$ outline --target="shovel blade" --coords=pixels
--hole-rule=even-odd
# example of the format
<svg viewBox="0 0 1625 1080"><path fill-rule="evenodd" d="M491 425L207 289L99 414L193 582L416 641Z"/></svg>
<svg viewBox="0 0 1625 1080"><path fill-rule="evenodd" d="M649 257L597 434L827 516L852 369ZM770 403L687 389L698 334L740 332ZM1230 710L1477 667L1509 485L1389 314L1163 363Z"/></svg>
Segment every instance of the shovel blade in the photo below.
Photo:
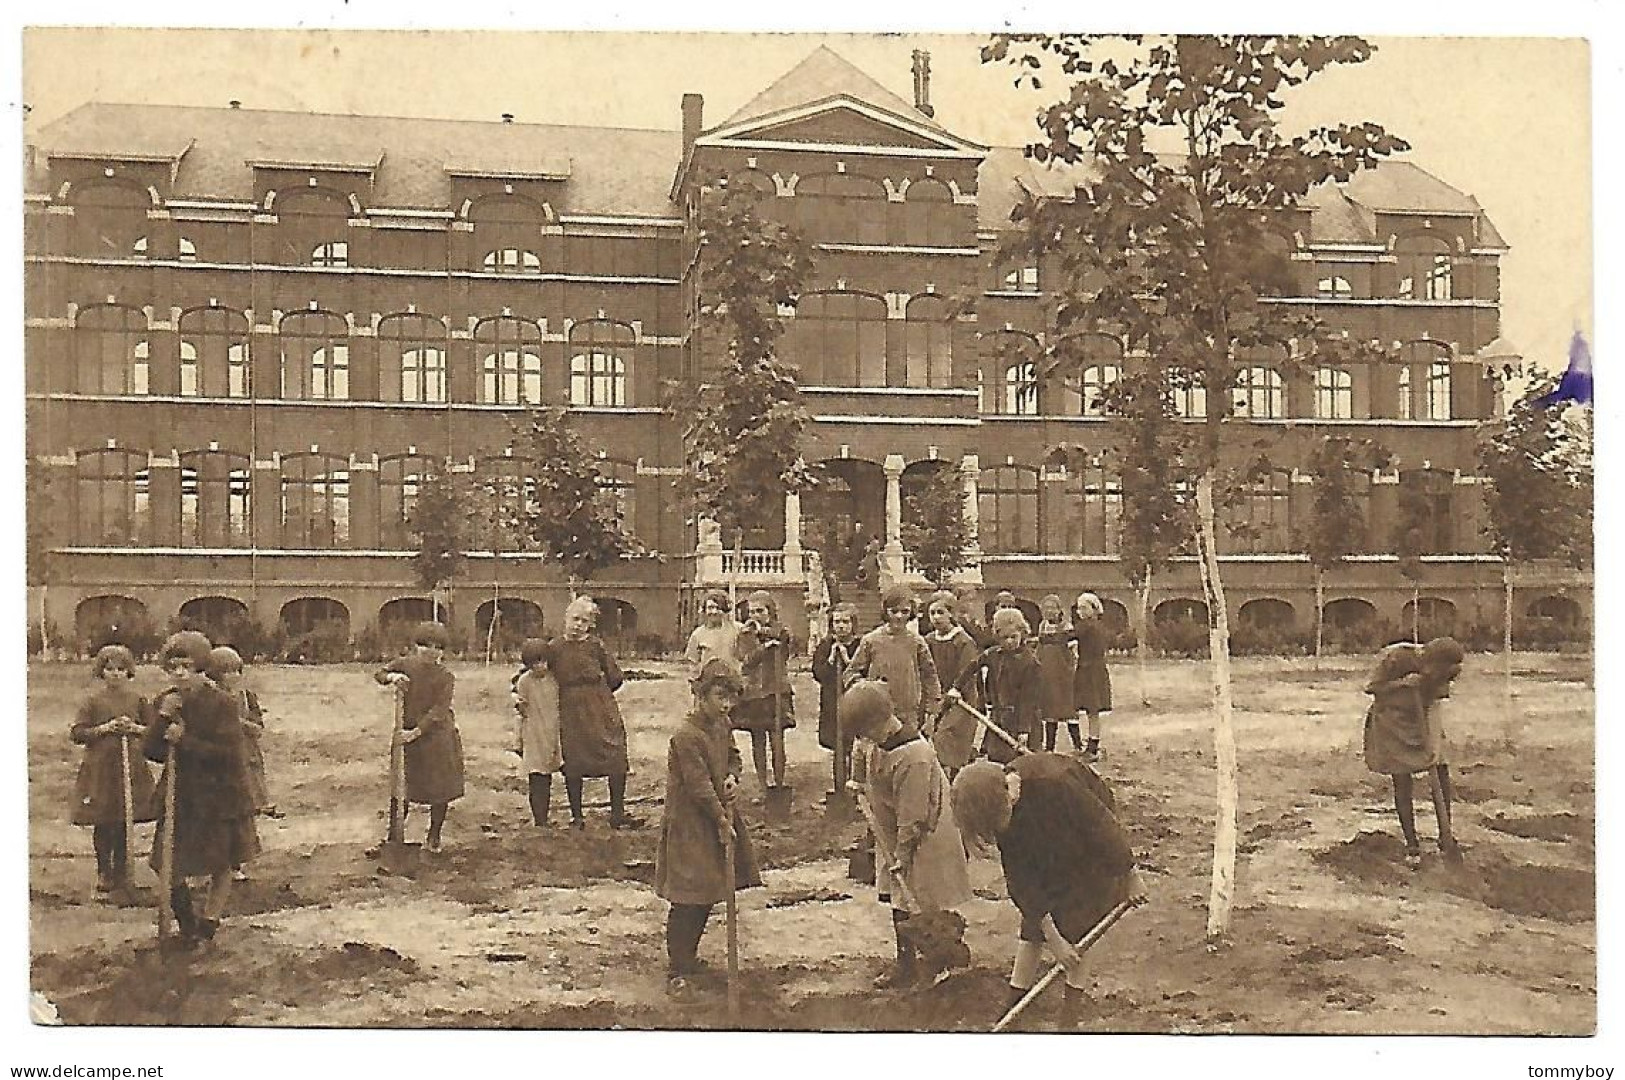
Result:
<svg viewBox="0 0 1625 1080"><path fill-rule="evenodd" d="M423 845L419 843L408 843L391 840L384 843L379 850L380 863L386 871L399 876L414 877L419 867Z"/></svg>

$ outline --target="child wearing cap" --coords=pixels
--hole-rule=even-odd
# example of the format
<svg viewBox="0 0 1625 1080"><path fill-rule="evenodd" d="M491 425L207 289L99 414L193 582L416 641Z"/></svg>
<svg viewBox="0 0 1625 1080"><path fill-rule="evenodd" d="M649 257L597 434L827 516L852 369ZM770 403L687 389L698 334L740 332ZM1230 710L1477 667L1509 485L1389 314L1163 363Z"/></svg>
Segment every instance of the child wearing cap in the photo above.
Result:
<svg viewBox="0 0 1625 1080"><path fill-rule="evenodd" d="M875 980L878 988L906 986L915 980L919 958L905 928L911 916L956 908L971 898L966 852L956 824L947 781L935 751L914 722L897 717L888 688L870 679L856 683L841 697L842 726L872 744L864 771L864 790L871 811L877 854L884 851L890 859L877 859L877 886L881 900L891 906L896 944L896 960Z"/></svg>
<svg viewBox="0 0 1625 1080"><path fill-rule="evenodd" d="M1142 902L1146 896L1126 833L1115 817L1115 802L1107 786L1083 762L1048 752L1026 754L1005 766L981 761L962 770L953 783L952 802L964 837L974 848L997 844L1010 897L1021 917L1007 1008L1014 1005L1037 981L1044 946L1066 969L1066 1000L1074 1012L1081 1004L1090 981L1074 945L1111 909L1124 900Z"/></svg>
<svg viewBox="0 0 1625 1080"><path fill-rule="evenodd" d="M905 586L892 586L883 595L884 623L863 636L845 676L848 687L862 678L884 681L898 716L927 734L940 709L941 688L931 652L924 639L909 625L914 615L913 595Z"/></svg>
<svg viewBox="0 0 1625 1080"><path fill-rule="evenodd" d="M465 793L463 745L453 709L455 677L442 661L448 640L446 628L436 623L425 623L416 628L412 652L392 660L375 673L375 680L402 693L402 733L406 796L405 814L413 802L430 806L430 819L425 842L426 851L437 854L442 848L442 832L450 804Z"/></svg>
<svg viewBox="0 0 1625 1080"><path fill-rule="evenodd" d="M691 979L703 970L696 953L713 906L726 900L732 890L762 884L746 826L735 798L743 762L731 737L731 716L745 687L738 666L726 658L708 659L693 680L694 705L669 742L665 796L656 861L655 890L669 905L666 932L669 991L679 999L692 994ZM732 835L735 861L730 869L724 860L728 834Z"/></svg>
<svg viewBox="0 0 1625 1080"><path fill-rule="evenodd" d="M625 811L625 795L629 763L625 723L614 695L625 680L620 668L601 640L592 632L597 620L598 606L587 596L578 596L566 609L563 637L553 642L553 668L560 692L560 733L564 776L574 829L586 828L583 807L584 779L606 777L610 799L610 826L616 829L639 827L643 822Z"/></svg>
<svg viewBox="0 0 1625 1080"><path fill-rule="evenodd" d="M1073 686L1073 702L1078 719L1087 723L1086 761L1099 760L1102 731L1101 715L1112 710L1111 683L1106 660L1106 633L1103 619L1105 606L1098 596L1090 592L1083 592L1077 597L1074 605L1076 656L1076 668ZM1077 725L1069 725L1075 748L1077 743Z"/></svg>
<svg viewBox="0 0 1625 1080"><path fill-rule="evenodd" d="M247 778L247 750L237 700L215 680L233 662L240 666L240 657L231 649L211 651L207 638L193 630L172 635L161 648L158 661L172 683L156 700L156 716L144 738L143 751L148 759L166 763L161 785L173 785L174 821L166 821L160 810L160 831L172 829L174 866L169 868L172 907L182 943L193 944L213 938L230 892L232 869L251 860L260 850ZM202 910L194 906L188 878L210 878ZM163 876L162 844L154 844L153 867Z"/></svg>
<svg viewBox="0 0 1625 1080"><path fill-rule="evenodd" d="M521 668L512 681L511 688L517 721L516 748L527 778L527 794L534 825L544 827L549 823L552 777L563 765L560 729L560 697L558 683L551 668L552 643L540 638L530 638L521 647Z"/></svg>
<svg viewBox="0 0 1625 1080"><path fill-rule="evenodd" d="M153 784L150 768L140 749L150 716L148 702L133 690L135 663L130 650L121 645L106 645L97 652L90 666L96 689L81 703L69 733L72 742L85 748L76 781L72 823L91 827L97 866L96 894L106 894L131 888L128 855L131 838L125 834L126 798L130 799L129 813L131 821L147 822L154 819L151 807ZM129 785L126 792L124 770L128 761Z"/></svg>

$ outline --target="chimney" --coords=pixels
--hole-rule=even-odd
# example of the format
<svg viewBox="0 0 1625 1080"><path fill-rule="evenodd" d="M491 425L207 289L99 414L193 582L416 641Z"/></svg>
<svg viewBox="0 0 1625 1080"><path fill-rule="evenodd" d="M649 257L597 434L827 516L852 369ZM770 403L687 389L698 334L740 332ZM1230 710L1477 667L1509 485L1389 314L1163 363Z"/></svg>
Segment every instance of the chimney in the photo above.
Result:
<svg viewBox="0 0 1625 1080"><path fill-rule="evenodd" d="M237 99L231 99L228 103L229 107L234 110L240 109L241 105L241 101Z"/></svg>
<svg viewBox="0 0 1625 1080"><path fill-rule="evenodd" d="M913 53L914 103L917 110L927 117L934 117L934 109L930 102L930 56L928 50L916 49Z"/></svg>
<svg viewBox="0 0 1625 1080"><path fill-rule="evenodd" d="M501 121L505 124L511 124L514 119L514 114L505 112L501 114Z"/></svg>
<svg viewBox="0 0 1625 1080"><path fill-rule="evenodd" d="M696 93L685 93L681 100L683 150L685 155L692 146L703 128L703 96Z"/></svg>

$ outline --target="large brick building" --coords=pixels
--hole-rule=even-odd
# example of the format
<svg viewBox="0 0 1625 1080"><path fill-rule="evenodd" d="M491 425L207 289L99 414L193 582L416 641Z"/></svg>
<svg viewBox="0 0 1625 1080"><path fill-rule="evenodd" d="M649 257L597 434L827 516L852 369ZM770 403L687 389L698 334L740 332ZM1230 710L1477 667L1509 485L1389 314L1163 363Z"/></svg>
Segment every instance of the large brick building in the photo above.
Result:
<svg viewBox="0 0 1625 1080"><path fill-rule="evenodd" d="M733 575L732 556L713 532L686 525L672 486L683 465L680 422L660 412L662 383L693 374L694 177L714 172L759 189L819 246L817 284L795 306L784 348L799 364L814 423L807 452L838 479L798 499L751 537L738 580L783 591L795 623L814 551L873 534L888 577L911 576L899 529L903 496L933 469L959 463L980 546L970 577L1026 595L1090 587L1119 602L1129 598L1115 559L1119 494L1108 464L1070 471L1047 456L1057 442L1106 445L1106 426L1084 403L1090 389L1137 360L1109 338L1079 343L1085 366L1072 383L1037 378L1020 356L1046 341L1045 266L997 265L992 255L1021 191L1067 195L1062 182L1012 149L977 145L932 116L920 71L912 104L822 48L731 116L714 122L696 94L672 104L679 129L658 131L147 106L86 105L44 129L31 147L25 212L27 425L31 466L50 480L38 534L51 551L45 607L58 627L87 629L142 608L156 621L244 612L294 630L340 618L356 633L429 608L410 571L407 517L421 477L439 467L524 472L508 452L510 423L525 402L567 401L637 534L664 558L627 560L592 581L615 627L677 638L694 587ZM1494 616L1500 572L1481 535L1483 504L1472 457L1476 423L1499 407L1483 361L1500 352L1498 261L1506 246L1479 204L1410 163L1389 163L1315 195L1289 233L1294 282L1274 303L1310 305L1357 337L1400 344L1404 362L1284 373L1262 357L1241 389L1239 414L1269 436L1275 472L1235 509L1250 526L1227 538L1228 583L1243 617L1309 619L1312 570L1293 544L1310 492L1301 468L1311 441L1327 429L1355 428L1391 449L1395 467L1369 478L1369 549L1328 582L1335 612L1402 620L1413 591L1390 552L1401 491L1414 492L1428 508L1423 604L1440 620ZM532 554L475 555L457 585L451 620L464 635L483 630L496 603L514 624L541 608L555 621L567 591L554 569ZM1175 566L1156 597L1164 614L1195 608L1201 595L1190 564ZM1590 607L1553 585L1533 601Z"/></svg>

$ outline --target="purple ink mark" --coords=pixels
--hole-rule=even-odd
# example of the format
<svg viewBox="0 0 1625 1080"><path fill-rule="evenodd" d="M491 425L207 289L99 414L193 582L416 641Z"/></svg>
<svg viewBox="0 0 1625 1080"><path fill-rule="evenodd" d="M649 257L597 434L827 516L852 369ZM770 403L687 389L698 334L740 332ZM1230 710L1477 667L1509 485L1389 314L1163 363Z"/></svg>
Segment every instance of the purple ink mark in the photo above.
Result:
<svg viewBox="0 0 1625 1080"><path fill-rule="evenodd" d="M1592 379L1592 359L1589 348L1582 334L1576 331L1571 342L1569 353L1569 366L1552 392L1536 400L1534 404L1542 408L1570 403L1588 405L1593 402Z"/></svg>

